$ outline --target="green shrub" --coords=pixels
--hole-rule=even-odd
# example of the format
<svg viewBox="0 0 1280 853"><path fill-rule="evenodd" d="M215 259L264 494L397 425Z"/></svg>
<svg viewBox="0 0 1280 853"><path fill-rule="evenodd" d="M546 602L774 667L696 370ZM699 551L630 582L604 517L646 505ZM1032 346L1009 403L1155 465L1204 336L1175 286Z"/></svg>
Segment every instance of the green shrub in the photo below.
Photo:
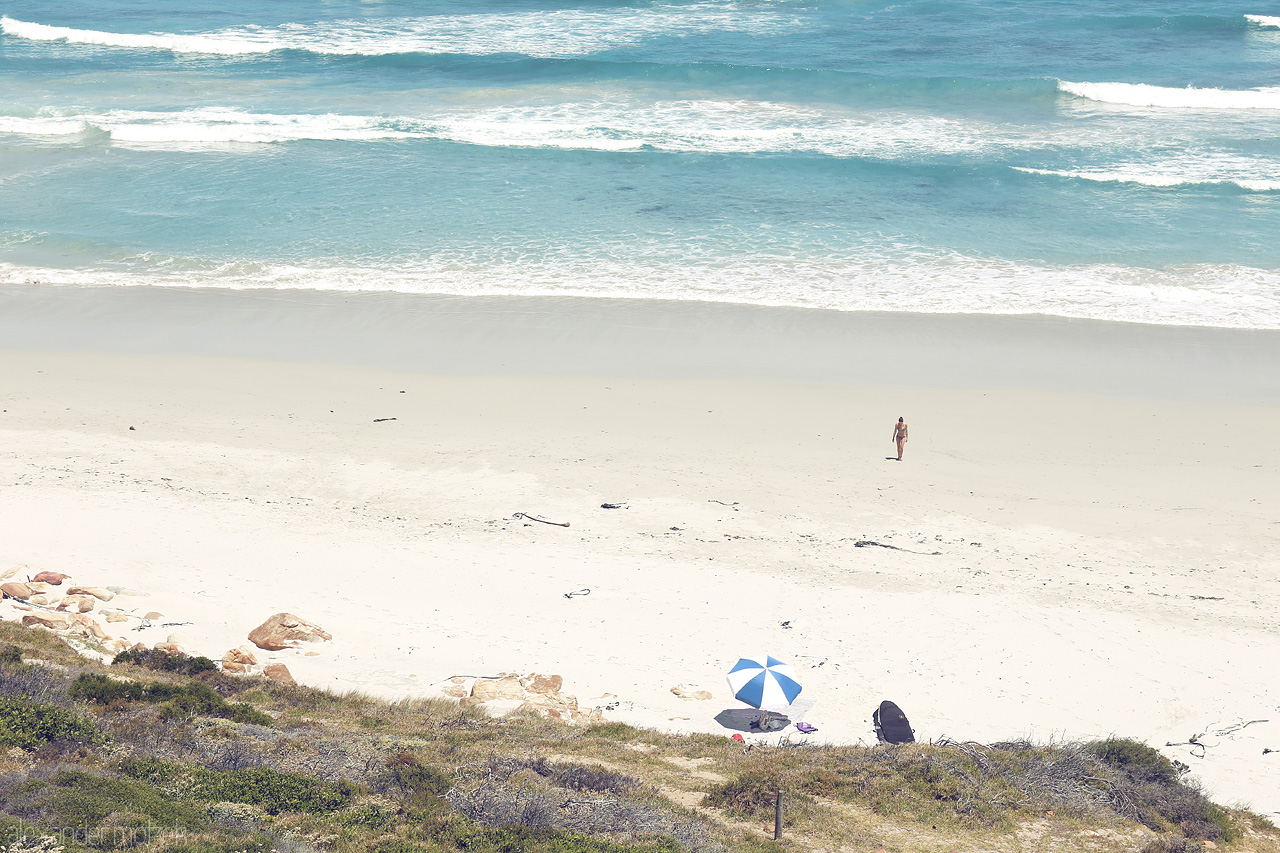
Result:
<svg viewBox="0 0 1280 853"><path fill-rule="evenodd" d="M98 673L84 673L71 686L70 694L72 698L104 704L120 701L133 702L164 703L162 714L167 717L178 717L194 715L228 719L239 723L272 726L272 718L244 703L228 703L208 685L201 682L191 682L181 685L153 682L145 684L118 681Z"/></svg>
<svg viewBox="0 0 1280 853"><path fill-rule="evenodd" d="M453 784L453 779L429 767L422 765L411 753L400 753L386 760L387 770L375 778L373 784L377 790L398 796L404 807L421 807L429 805L433 799L443 796Z"/></svg>
<svg viewBox="0 0 1280 853"><path fill-rule="evenodd" d="M192 807L176 802L157 789L136 781L99 776L78 770L59 770L38 795L36 801L50 821L62 826L88 828L100 826L109 816L118 813L136 816L128 820L142 820L152 825L170 830L174 828L196 828L205 824L202 814Z"/></svg>
<svg viewBox="0 0 1280 853"><path fill-rule="evenodd" d="M386 810L374 804L367 803L355 807L339 815L338 820L341 825L347 827L359 827L373 830L388 829L395 826L397 822L397 812Z"/></svg>
<svg viewBox="0 0 1280 853"><path fill-rule="evenodd" d="M0 665L7 666L21 665L23 660L21 650L17 645L9 644L0 650Z"/></svg>
<svg viewBox="0 0 1280 853"><path fill-rule="evenodd" d="M228 771L218 771L173 764L147 757L123 759L114 764L117 773L147 784L177 790L185 799L213 803L238 803L258 806L272 816L283 812L326 813L345 808L362 789L352 783L344 781L329 783L300 774L280 771L267 767L257 767Z"/></svg>
<svg viewBox="0 0 1280 853"><path fill-rule="evenodd" d="M0 746L15 746L30 750L52 741L69 741L79 743L96 743L99 739L99 734L92 722L66 709L52 705L31 703L18 699L0 699Z"/></svg>
<svg viewBox="0 0 1280 853"><path fill-rule="evenodd" d="M747 776L741 776L714 788L705 800L706 805L727 810L742 816L754 818L761 818L773 813L779 783L778 779L764 779Z"/></svg>
<svg viewBox="0 0 1280 853"><path fill-rule="evenodd" d="M1179 779L1180 774L1172 762L1152 747L1133 739L1113 737L1087 744L1087 748L1104 763L1125 772L1133 781L1139 783L1172 784Z"/></svg>
<svg viewBox="0 0 1280 853"><path fill-rule="evenodd" d="M114 765L114 770L124 776L157 787L167 787L183 777L188 773L182 766L165 762L151 756L120 759Z"/></svg>
<svg viewBox="0 0 1280 853"><path fill-rule="evenodd" d="M268 767L254 767L241 770L222 772L203 770L193 770L186 792L192 799L214 802L244 803L258 806L272 816L284 812L327 813L346 807L360 789L349 782L326 783L300 774L278 771Z"/></svg>
<svg viewBox="0 0 1280 853"><path fill-rule="evenodd" d="M133 812L114 812L106 817L99 825L90 829L82 840L88 846L101 850L125 850L150 843L168 829L156 826L156 822L147 816Z"/></svg>
<svg viewBox="0 0 1280 853"><path fill-rule="evenodd" d="M183 654L171 654L157 649L144 649L134 650L130 649L120 653L113 659L113 664L131 664L149 669L183 675L194 675L204 672L217 671L218 667L211 659L201 656L194 657Z"/></svg>
<svg viewBox="0 0 1280 853"><path fill-rule="evenodd" d="M1181 773L1175 764L1149 745L1127 738L1109 738L1085 745L1087 749L1112 771L1115 777L1112 781L1136 807L1138 821L1158 832L1175 831L1190 839L1230 842L1237 837L1238 831L1229 814L1208 800L1198 788L1180 781Z"/></svg>

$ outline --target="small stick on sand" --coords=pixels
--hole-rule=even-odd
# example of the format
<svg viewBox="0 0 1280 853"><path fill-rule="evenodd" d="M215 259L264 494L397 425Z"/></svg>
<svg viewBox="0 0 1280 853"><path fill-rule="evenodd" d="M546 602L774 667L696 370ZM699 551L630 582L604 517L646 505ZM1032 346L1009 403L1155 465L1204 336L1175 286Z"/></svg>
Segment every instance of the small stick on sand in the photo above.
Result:
<svg viewBox="0 0 1280 853"><path fill-rule="evenodd" d="M550 525L568 528L571 524L567 522L561 523L551 521L523 512L517 512L511 517L514 519L522 518Z"/></svg>

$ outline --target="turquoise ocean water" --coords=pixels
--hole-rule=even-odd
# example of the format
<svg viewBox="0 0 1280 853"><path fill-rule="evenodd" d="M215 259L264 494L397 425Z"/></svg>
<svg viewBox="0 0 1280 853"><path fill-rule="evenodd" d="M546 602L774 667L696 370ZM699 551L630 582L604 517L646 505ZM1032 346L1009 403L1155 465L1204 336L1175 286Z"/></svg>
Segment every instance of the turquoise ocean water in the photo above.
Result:
<svg viewBox="0 0 1280 853"><path fill-rule="evenodd" d="M1216 2L845 0L508 0L382 2L378 0L0 0L0 284L302 288L472 294L563 294L939 313L1035 313L1181 325L1280 328L1280 4L1275 0Z"/></svg>

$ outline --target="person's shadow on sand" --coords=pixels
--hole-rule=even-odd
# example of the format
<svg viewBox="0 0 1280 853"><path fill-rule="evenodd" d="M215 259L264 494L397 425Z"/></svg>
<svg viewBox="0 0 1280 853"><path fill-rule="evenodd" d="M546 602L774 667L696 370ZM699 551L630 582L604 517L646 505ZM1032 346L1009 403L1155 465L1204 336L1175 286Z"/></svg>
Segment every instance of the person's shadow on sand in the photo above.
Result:
<svg viewBox="0 0 1280 853"><path fill-rule="evenodd" d="M886 460L891 461L902 461L895 457L885 457Z"/></svg>

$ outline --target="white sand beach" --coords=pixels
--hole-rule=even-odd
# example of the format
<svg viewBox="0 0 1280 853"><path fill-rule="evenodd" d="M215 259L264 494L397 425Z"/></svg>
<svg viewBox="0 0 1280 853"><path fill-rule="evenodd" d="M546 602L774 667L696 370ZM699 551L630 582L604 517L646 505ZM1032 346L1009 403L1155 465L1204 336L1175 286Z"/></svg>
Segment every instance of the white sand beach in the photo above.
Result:
<svg viewBox="0 0 1280 853"><path fill-rule="evenodd" d="M1031 317L919 317L686 304L286 293L6 288L0 299L0 572L18 564L128 589L112 606L165 615L148 630L109 629L149 645L175 634L185 649L218 658L270 614L288 610L332 632L332 643L272 654L305 684L398 697L431 694L449 676L556 672L583 706L617 704L605 718L678 731L723 731L711 718L733 704L723 675L739 655L765 651L796 665L818 740L874 742L869 717L882 698L899 703L922 739L982 740L1141 737L1187 765L1217 801L1280 812L1280 747L1280 333L1133 326ZM911 426L904 462L890 461L892 424L902 414ZM710 690L713 700L679 699L676 684ZM571 525L563 528L512 517L519 511Z"/></svg>

